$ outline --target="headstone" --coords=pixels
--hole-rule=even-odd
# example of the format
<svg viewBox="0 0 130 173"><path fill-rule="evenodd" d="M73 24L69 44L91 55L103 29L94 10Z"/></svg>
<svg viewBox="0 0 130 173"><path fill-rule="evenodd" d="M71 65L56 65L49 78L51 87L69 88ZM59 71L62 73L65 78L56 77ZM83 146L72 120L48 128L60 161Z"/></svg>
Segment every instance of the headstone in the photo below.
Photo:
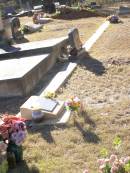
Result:
<svg viewBox="0 0 130 173"><path fill-rule="evenodd" d="M77 48L75 49L80 50L82 48L82 44L80 39L78 29L76 28L74 28L70 30L68 34L69 38L69 42L72 48Z"/></svg>
<svg viewBox="0 0 130 173"><path fill-rule="evenodd" d="M53 119L57 118L64 109L64 102L62 101L57 101L49 99L44 98L39 96L31 96L20 108L21 116L24 118L28 119L32 119L32 112L34 108L38 108L40 110L44 113L44 118L47 119Z"/></svg>
<svg viewBox="0 0 130 173"><path fill-rule="evenodd" d="M119 10L119 14L130 14L130 7L124 6L120 6Z"/></svg>
<svg viewBox="0 0 130 173"><path fill-rule="evenodd" d="M30 23L26 24L25 23L24 28L25 33L28 32L26 33L31 33L39 31L43 28L43 25L41 24L28 24Z"/></svg>

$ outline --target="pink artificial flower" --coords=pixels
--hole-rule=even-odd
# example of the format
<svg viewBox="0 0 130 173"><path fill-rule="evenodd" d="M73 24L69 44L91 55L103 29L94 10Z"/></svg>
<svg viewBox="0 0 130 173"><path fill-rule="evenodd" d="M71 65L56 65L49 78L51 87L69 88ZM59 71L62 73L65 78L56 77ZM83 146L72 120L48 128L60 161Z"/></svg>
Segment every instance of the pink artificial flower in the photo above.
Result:
<svg viewBox="0 0 130 173"><path fill-rule="evenodd" d="M72 100L68 99L70 100L68 100L65 102L65 106L71 106Z"/></svg>
<svg viewBox="0 0 130 173"><path fill-rule="evenodd" d="M7 146L4 142L0 142L0 151L6 151L7 147Z"/></svg>
<svg viewBox="0 0 130 173"><path fill-rule="evenodd" d="M102 172L106 166L105 164L101 165L99 168Z"/></svg>
<svg viewBox="0 0 130 173"><path fill-rule="evenodd" d="M106 158L105 161L106 164L109 163L110 159Z"/></svg>
<svg viewBox="0 0 130 173"><path fill-rule="evenodd" d="M121 157L120 159L123 163L125 161L125 157Z"/></svg>
<svg viewBox="0 0 130 173"><path fill-rule="evenodd" d="M89 173L88 169L86 169L82 172L85 173Z"/></svg>
<svg viewBox="0 0 130 173"><path fill-rule="evenodd" d="M77 97L75 97L74 100L74 102L78 102L76 103L80 102L80 99Z"/></svg>
<svg viewBox="0 0 130 173"><path fill-rule="evenodd" d="M117 159L113 162L113 166L119 166L119 164L120 164L118 159Z"/></svg>
<svg viewBox="0 0 130 173"><path fill-rule="evenodd" d="M129 156L124 159L124 163L126 164L130 161L130 157Z"/></svg>
<svg viewBox="0 0 130 173"><path fill-rule="evenodd" d="M113 165L110 172L113 173L117 173L118 169L118 167L114 166Z"/></svg>
<svg viewBox="0 0 130 173"><path fill-rule="evenodd" d="M121 158L119 161L120 166L124 166L125 164L125 163Z"/></svg>
<svg viewBox="0 0 130 173"><path fill-rule="evenodd" d="M112 154L110 157L110 163L113 163L117 158L118 160L117 155Z"/></svg>
<svg viewBox="0 0 130 173"><path fill-rule="evenodd" d="M97 164L98 162L99 166L104 165L105 161L105 159L98 159Z"/></svg>

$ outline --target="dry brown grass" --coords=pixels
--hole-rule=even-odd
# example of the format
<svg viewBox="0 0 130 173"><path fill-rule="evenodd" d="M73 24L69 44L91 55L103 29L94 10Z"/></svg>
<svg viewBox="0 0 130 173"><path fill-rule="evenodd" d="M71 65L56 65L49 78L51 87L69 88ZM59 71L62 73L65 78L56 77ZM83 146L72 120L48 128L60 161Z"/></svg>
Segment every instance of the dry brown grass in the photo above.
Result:
<svg viewBox="0 0 130 173"><path fill-rule="evenodd" d="M62 37L67 36L68 32L68 30L74 27L77 27L79 29L81 40L84 42L92 35L95 30L96 32L96 30L105 19L101 17L93 17L89 18L86 18L74 20L61 20L53 19L53 21L45 25L41 31L42 32L38 32L31 34L26 35L26 38L30 41L35 41L47 39L59 37ZM29 22L29 23L32 22L32 18L30 17L24 17L20 19L22 25Z"/></svg>
<svg viewBox="0 0 130 173"><path fill-rule="evenodd" d="M111 153L115 151L112 146L112 142L116 135L120 136L123 142L123 143L120 149L119 155L130 155L130 137L129 133L130 127L130 70L129 58L130 48L129 50L130 41L128 37L130 28L130 21L127 19L124 24L112 25L97 42L91 50L88 55L85 56L75 71L65 85L58 94L58 98L63 100L67 98L71 95L77 95L82 99L86 100L86 109L85 114L79 114L74 125L72 118L66 126L61 128L55 127L46 127L38 131L32 131L30 132L24 145L24 156L29 168L33 165L39 168L39 173L81 173L86 166L90 169L92 173L98 173L96 160L100 157L100 150L105 146ZM121 64L116 63L121 59ZM15 171L19 173L19 168ZM29 169L26 169L28 173Z"/></svg>

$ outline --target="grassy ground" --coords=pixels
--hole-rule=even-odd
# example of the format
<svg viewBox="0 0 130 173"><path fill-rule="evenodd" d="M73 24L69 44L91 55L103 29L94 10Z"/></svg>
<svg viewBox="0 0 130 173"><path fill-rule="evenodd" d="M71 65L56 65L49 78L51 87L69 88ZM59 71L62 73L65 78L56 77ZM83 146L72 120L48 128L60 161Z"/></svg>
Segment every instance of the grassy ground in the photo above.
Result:
<svg viewBox="0 0 130 173"><path fill-rule="evenodd" d="M65 100L67 98L71 95L78 95L83 101L84 99L85 110L84 114L79 114L74 125L72 118L66 126L62 127L46 127L41 130L37 131L34 130L30 132L24 145L24 157L27 162L15 170L11 173L28 172L35 172L34 167L38 167L40 173L81 173L86 166L94 173L98 172L96 160L100 157L100 150L104 147L108 148L111 154L113 151L112 142L116 135L120 136L123 142L118 155L130 155L130 138L129 134L130 126L130 80L129 76L130 72L130 60L129 56L130 52L129 46L130 42L128 35L130 35L130 23L129 19L124 19L124 24L111 25L109 29L105 32L99 41L95 44L91 50L83 59L75 71L65 85L60 91L57 98ZM30 171L28 168L33 167Z"/></svg>

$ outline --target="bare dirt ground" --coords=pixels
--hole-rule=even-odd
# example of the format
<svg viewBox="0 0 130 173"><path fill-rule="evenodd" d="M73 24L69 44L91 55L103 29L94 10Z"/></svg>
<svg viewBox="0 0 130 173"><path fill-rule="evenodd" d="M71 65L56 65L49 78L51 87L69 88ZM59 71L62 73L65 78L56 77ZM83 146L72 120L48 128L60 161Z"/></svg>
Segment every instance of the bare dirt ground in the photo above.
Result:
<svg viewBox="0 0 130 173"><path fill-rule="evenodd" d="M88 17L90 18L85 18L74 20L63 20L53 19L53 21L45 25L41 31L42 32L38 32L31 34L26 35L26 38L30 41L35 41L47 39L59 37L62 37L67 36L68 32L71 28L76 27L79 29L80 36L82 41L85 42L93 33L100 25L105 19L106 18L100 17ZM21 19L21 23L22 25L29 22L29 23L32 22L32 18L30 17L24 17L22 18Z"/></svg>
<svg viewBox="0 0 130 173"><path fill-rule="evenodd" d="M70 78L62 88L57 97L64 100L74 95L78 96L86 102L85 110L86 110L84 114L79 114L74 125L72 120L65 126L61 128L59 127L45 127L41 130L37 131L34 130L30 132L24 145L24 157L27 162L15 170L11 173L19 173L22 168L24 173L35 172L34 169L38 168L37 172L44 173L81 173L83 169L87 166L92 173L98 173L96 160L100 157L100 150L105 147L109 150L109 154L114 153L114 149L112 145L113 140L118 134L122 140L122 145L117 154L123 156L130 155L130 137L129 133L130 127L130 55L130 41L129 37L130 33L130 19L123 19L124 23L112 25L110 27L95 44L91 50L82 60L75 71Z"/></svg>
<svg viewBox="0 0 130 173"><path fill-rule="evenodd" d="M110 92L113 97L117 94L118 95L124 94L123 93L127 95L129 94L129 75L130 53L130 49L129 42L130 44L130 39L128 36L130 33L130 20L128 19L124 19L123 22L125 22L120 24L114 25L110 25L109 29L105 32L101 38L96 43L86 57L81 63L78 68L72 76L71 80L67 83L65 90L65 92L63 89L63 93L72 91L73 94L77 94L83 96L90 96L88 95L94 96L94 99L100 95L101 92L102 98L108 99L109 94ZM86 81L85 86L84 88L84 81ZM106 91L106 98L105 97L104 93L105 94ZM84 74L81 73L83 72Z"/></svg>

